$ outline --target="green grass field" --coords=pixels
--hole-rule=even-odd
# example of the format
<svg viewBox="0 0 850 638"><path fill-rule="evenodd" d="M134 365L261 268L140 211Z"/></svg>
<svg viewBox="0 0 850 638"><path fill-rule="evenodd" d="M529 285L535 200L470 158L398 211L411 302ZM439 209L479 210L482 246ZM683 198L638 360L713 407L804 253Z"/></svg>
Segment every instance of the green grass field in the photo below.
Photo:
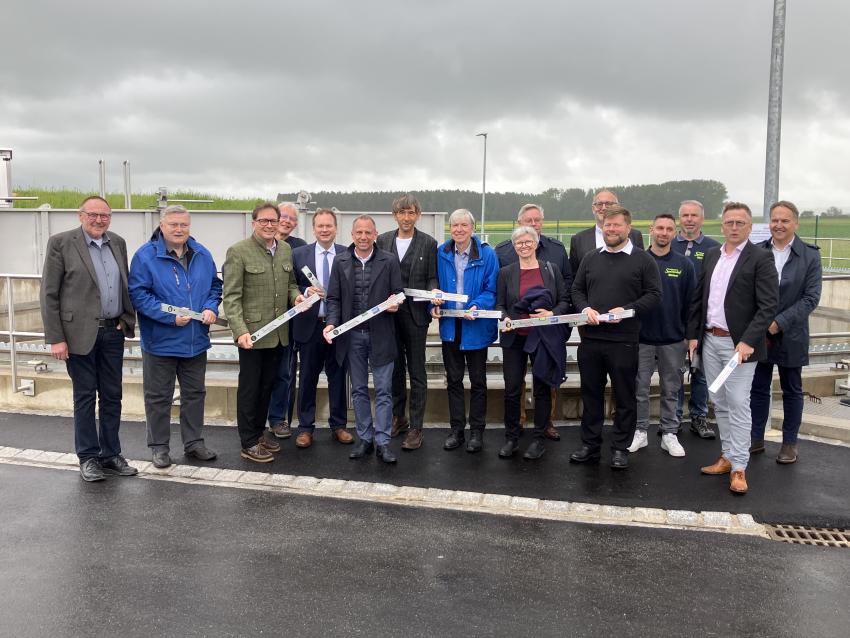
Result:
<svg viewBox="0 0 850 638"><path fill-rule="evenodd" d="M53 208L65 209L78 207L80 202L87 196L99 193L62 189L41 189L29 188L15 190L15 196L34 196L40 198L36 201L19 201L14 203L16 208L36 208L44 203L48 204ZM169 199L214 200L208 204L187 204L187 208L195 210L251 210L258 203L266 200L262 198L247 199L229 198L224 198L220 196L188 191L169 193ZM133 193L132 198L132 209L156 208L157 193ZM120 209L124 207L124 193L108 193L106 199L114 209Z"/></svg>

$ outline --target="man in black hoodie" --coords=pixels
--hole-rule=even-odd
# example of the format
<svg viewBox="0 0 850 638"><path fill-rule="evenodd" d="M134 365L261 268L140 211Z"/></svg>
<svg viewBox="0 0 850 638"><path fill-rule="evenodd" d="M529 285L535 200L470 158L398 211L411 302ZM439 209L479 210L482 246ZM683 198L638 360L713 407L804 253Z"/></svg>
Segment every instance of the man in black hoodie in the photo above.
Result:
<svg viewBox="0 0 850 638"><path fill-rule="evenodd" d="M580 328L581 342L578 353L583 409L581 431L583 445L571 455L570 460L579 463L599 460L604 416L604 392L607 376L611 377L616 408L611 467L624 470L628 465L627 447L631 443L636 425L635 382L638 364L639 317L661 302L661 289L659 272L653 258L644 251L635 249L629 236L631 229L631 214L625 208L615 205L607 208L602 227L605 247L587 254L581 262L573 284L572 297L574 307L587 315L588 325ZM621 312L632 308L638 317L615 322L599 323L599 313Z"/></svg>

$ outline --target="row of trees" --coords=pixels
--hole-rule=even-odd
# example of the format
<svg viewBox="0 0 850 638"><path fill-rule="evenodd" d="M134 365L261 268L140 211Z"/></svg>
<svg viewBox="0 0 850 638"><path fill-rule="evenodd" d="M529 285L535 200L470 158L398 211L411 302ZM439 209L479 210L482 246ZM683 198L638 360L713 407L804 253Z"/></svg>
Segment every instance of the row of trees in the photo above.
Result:
<svg viewBox="0 0 850 638"><path fill-rule="evenodd" d="M695 199L702 202L709 218L718 217L727 196L727 189L723 183L713 180L686 180L644 185L611 186L610 190L617 194L620 202L638 219L651 219L659 213L677 213L679 205L685 199ZM551 188L541 193L486 193L486 215L488 220L513 220L522 205L531 202L537 203L544 208L547 219L575 220L590 218L593 195L599 189ZM311 195L319 207L333 207L348 211L383 211L391 209L391 202L403 191L353 192L321 191ZM424 190L414 192L426 211L452 211L459 208L467 208L478 216L481 206L481 192L465 190ZM296 193L280 193L278 201L295 201Z"/></svg>

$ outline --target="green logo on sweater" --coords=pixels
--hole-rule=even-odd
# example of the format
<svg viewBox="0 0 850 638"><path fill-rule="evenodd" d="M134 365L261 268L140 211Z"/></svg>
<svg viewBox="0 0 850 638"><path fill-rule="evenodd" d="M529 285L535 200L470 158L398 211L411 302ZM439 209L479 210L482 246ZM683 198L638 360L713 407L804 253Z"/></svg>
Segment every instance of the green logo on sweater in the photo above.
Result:
<svg viewBox="0 0 850 638"><path fill-rule="evenodd" d="M665 269L665 275L671 278L676 278L680 277L683 271L681 269L669 267Z"/></svg>

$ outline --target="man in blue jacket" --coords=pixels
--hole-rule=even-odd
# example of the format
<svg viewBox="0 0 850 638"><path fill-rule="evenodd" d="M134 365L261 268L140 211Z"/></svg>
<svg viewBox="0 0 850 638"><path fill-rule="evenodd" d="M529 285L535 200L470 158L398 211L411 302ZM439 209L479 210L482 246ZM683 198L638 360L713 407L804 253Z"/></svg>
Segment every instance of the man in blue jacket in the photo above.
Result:
<svg viewBox="0 0 850 638"><path fill-rule="evenodd" d="M147 441L155 468L170 467L170 415L176 378L180 384L180 418L181 432L186 456L206 461L216 458L216 453L206 447L201 432L204 419L206 352L210 347L209 326L215 322L222 297L222 285L211 253L190 236L190 214L183 206L173 205L163 210L158 233L133 256L129 276L129 294L139 318L143 359L143 386L147 427ZM202 313L202 321L162 311L162 303Z"/></svg>
<svg viewBox="0 0 850 638"><path fill-rule="evenodd" d="M497 319L476 319L470 315L462 319L449 317L440 319L440 335L442 342L442 355L446 373L451 432L444 445L445 450L455 449L463 443L466 418L463 379L465 365L468 372L471 386L469 415L470 439L466 447L467 452L474 453L482 450L486 411L486 363L488 346L495 341L497 334ZM458 209L449 216L451 239L438 246L437 259L437 272L440 290L468 295L468 302L444 302L444 308L479 310L492 310L495 306L499 263L494 250L474 235L475 219L467 209ZM440 317L440 306L434 306L431 314Z"/></svg>

